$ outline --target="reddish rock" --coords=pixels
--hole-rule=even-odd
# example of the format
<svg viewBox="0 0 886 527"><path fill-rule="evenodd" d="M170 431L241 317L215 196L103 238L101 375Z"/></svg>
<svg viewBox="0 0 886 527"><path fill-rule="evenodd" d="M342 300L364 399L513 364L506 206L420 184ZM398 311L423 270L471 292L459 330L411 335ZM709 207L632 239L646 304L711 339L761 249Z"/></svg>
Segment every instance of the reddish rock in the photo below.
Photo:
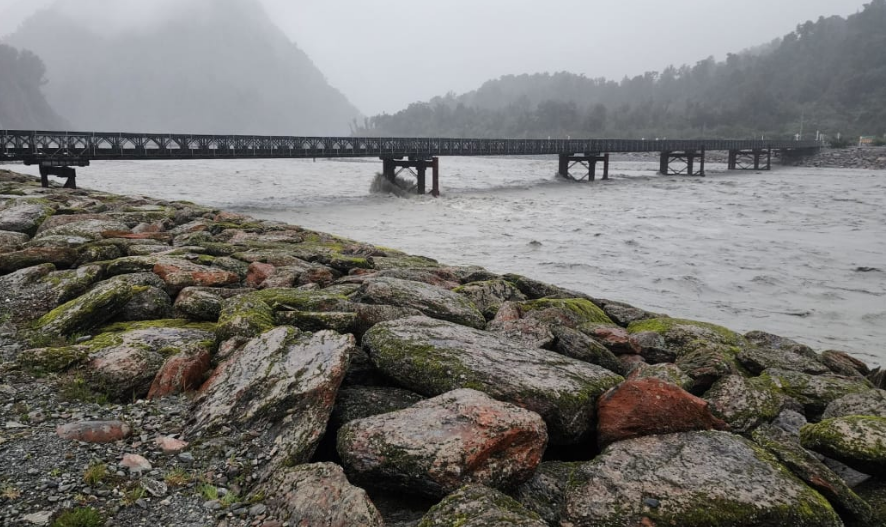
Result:
<svg viewBox="0 0 886 527"><path fill-rule="evenodd" d="M615 354L620 355L640 354L642 347L624 328L616 327L597 327L592 332L592 336L596 338Z"/></svg>
<svg viewBox="0 0 886 527"><path fill-rule="evenodd" d="M604 447L615 442L642 436L713 429L725 430L729 428L726 423L712 415L707 402L694 396L675 385L656 379L628 380L604 394L598 402L598 434L599 446Z"/></svg>
<svg viewBox="0 0 886 527"><path fill-rule="evenodd" d="M165 436L155 438L155 444L166 454L174 454L180 452L189 446L188 442Z"/></svg>
<svg viewBox="0 0 886 527"><path fill-rule="evenodd" d="M118 421L81 421L58 426L56 430L57 435L63 439L81 441L89 443L109 443L121 440L130 436L132 432L131 428L128 424Z"/></svg>
<svg viewBox="0 0 886 527"><path fill-rule="evenodd" d="M239 278L236 274L216 268L212 268L183 261L179 263L158 263L153 268L153 272L163 280L171 291L176 292L186 287L196 286L207 287L220 287L239 283Z"/></svg>
<svg viewBox="0 0 886 527"><path fill-rule="evenodd" d="M407 409L349 422L339 431L337 447L349 475L357 482L370 483L376 487L434 497L442 497L468 483L476 483L502 489L514 487L531 478L540 462L547 443L547 426L538 414L492 398L477 390L461 389L416 404Z"/></svg>
<svg viewBox="0 0 886 527"><path fill-rule="evenodd" d="M129 469L133 472L138 472L151 470L152 466L150 462L142 456L134 454L125 454L121 460L120 465Z"/></svg>
<svg viewBox="0 0 886 527"><path fill-rule="evenodd" d="M302 273L295 284L300 286L315 283L325 287L330 284L336 279L331 269L324 267L312 267L312 268Z"/></svg>
<svg viewBox="0 0 886 527"><path fill-rule="evenodd" d="M263 284L268 278L275 274L276 268L274 265L258 262L253 262L248 267L246 280L245 282L247 286L257 288Z"/></svg>
<svg viewBox="0 0 886 527"><path fill-rule="evenodd" d="M155 377L148 393L148 399L152 400L197 389L201 384L205 373L209 370L211 357L207 350L201 350L190 354L179 354L168 358Z"/></svg>

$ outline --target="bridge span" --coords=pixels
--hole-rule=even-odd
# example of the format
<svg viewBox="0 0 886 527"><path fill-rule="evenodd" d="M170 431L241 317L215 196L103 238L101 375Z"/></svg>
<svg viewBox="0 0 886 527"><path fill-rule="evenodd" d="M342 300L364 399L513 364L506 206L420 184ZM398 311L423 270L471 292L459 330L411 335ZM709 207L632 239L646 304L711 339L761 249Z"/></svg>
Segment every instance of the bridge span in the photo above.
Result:
<svg viewBox="0 0 886 527"><path fill-rule="evenodd" d="M383 175L393 182L399 170L415 169L418 193L426 193L426 169L432 169L432 194L439 195L439 158L445 156L524 156L559 155L559 174L575 180L596 180L596 163L603 163L602 178L608 180L610 153L659 153L659 173L705 176L705 152L728 151L728 169L769 170L774 153L785 158L799 157L817 152L822 145L815 141L775 140L724 140L718 139L670 140L580 139L495 139L327 137L79 132L0 130L0 161L21 162L28 165L39 165L44 186L48 186L48 176L65 177L66 187L76 188L76 167L88 167L91 161L116 160L150 160L374 157L383 160Z"/></svg>

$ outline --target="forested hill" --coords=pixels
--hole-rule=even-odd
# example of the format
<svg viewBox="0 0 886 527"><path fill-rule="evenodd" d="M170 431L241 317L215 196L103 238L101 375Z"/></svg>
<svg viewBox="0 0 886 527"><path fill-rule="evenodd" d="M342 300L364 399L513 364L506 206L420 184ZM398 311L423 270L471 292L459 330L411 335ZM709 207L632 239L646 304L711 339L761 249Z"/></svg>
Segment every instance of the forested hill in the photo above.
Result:
<svg viewBox="0 0 886 527"><path fill-rule="evenodd" d="M0 44L0 129L59 129L67 127L65 121L55 113L46 100L41 90L46 81L45 76L45 67L41 59L30 51L24 50L20 51L10 46Z"/></svg>
<svg viewBox="0 0 886 527"><path fill-rule="evenodd" d="M257 0L182 0L171 10L139 26L123 28L110 23L102 25L77 12L77 0L69 0L35 14L6 40L13 45L32 50L45 60L49 82L45 90L49 103L77 128L86 130L275 135L296 134L345 134L359 113L343 94L331 86L312 60L271 21Z"/></svg>
<svg viewBox="0 0 886 527"><path fill-rule="evenodd" d="M796 31L759 48L729 55L722 63L709 58L692 66L668 67L661 72L651 72L618 82L566 73L507 76L486 83L476 91L457 96L453 94L413 105L393 115L381 115L366 119L356 133L376 135L480 137L566 137L691 137L793 135L802 127L810 137L817 131L831 135L870 135L886 133L886 0L875 0L861 12L848 18L832 17L799 25Z"/></svg>

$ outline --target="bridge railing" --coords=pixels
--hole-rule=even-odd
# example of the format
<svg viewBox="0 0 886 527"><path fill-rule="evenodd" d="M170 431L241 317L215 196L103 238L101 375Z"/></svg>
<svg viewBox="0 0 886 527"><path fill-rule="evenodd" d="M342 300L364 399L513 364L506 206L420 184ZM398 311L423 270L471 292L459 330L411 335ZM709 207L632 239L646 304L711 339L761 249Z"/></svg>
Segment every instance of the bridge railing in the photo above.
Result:
<svg viewBox="0 0 886 527"><path fill-rule="evenodd" d="M485 139L437 138L322 137L184 134L73 132L0 130L0 159L30 162L48 161L134 159L260 158L366 157L494 156L687 151L745 150L758 149L797 150L819 148L821 144L814 141L768 140L667 140L605 139Z"/></svg>

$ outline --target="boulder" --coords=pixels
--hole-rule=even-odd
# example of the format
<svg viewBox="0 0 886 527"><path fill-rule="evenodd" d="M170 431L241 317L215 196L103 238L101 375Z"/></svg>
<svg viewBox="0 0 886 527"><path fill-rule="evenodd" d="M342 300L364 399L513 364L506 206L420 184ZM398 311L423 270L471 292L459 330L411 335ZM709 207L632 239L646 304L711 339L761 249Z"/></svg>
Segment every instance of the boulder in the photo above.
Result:
<svg viewBox="0 0 886 527"><path fill-rule="evenodd" d="M249 265L247 272L247 276L245 280L245 284L250 287L257 288L261 286L264 282L276 272L276 268L274 265L258 262L254 262Z"/></svg>
<svg viewBox="0 0 886 527"><path fill-rule="evenodd" d="M828 350L820 353L820 360L833 372L839 375L851 377L865 377L871 373L870 368L862 361L842 351Z"/></svg>
<svg viewBox="0 0 886 527"><path fill-rule="evenodd" d="M882 480L869 480L857 486L854 490L858 496L871 506L872 510L872 517L871 521L864 523L847 523L847 527L881 527L886 526L886 481Z"/></svg>
<svg viewBox="0 0 886 527"><path fill-rule="evenodd" d="M863 415L881 417L886 417L886 391L879 389L875 389L847 395L835 400L828 404L822 416L823 419L828 419L858 415Z"/></svg>
<svg viewBox="0 0 886 527"><path fill-rule="evenodd" d="M416 527L546 527L546 523L535 513L525 509L520 503L500 492L480 485L470 485L462 488L448 496L435 506L423 517Z"/></svg>
<svg viewBox="0 0 886 527"><path fill-rule="evenodd" d="M121 234L130 232L128 226L109 217L86 219L67 223L46 229L41 229L39 233L33 238L32 242L38 242L41 240L62 239L66 238L83 239L89 241L97 241L104 238L103 233L108 232L113 232Z"/></svg>
<svg viewBox="0 0 886 527"><path fill-rule="evenodd" d="M677 359L675 363L680 369L693 379L693 385L690 391L697 394L703 394L716 382L721 378L731 375L740 374L742 370L736 361L733 348L724 345L702 341L686 345L683 349L683 353Z"/></svg>
<svg viewBox="0 0 886 527"><path fill-rule="evenodd" d="M290 325L306 331L332 330L341 333L358 333L358 317L356 313L348 312L317 312L295 311L281 311L276 313L275 318L277 325Z"/></svg>
<svg viewBox="0 0 886 527"><path fill-rule="evenodd" d="M585 463L550 461L541 463L531 479L518 487L514 493L514 498L529 510L538 514L549 526L560 526L561 513L565 502L566 493L570 485L575 485L582 480Z"/></svg>
<svg viewBox="0 0 886 527"><path fill-rule="evenodd" d="M154 264L153 272L165 282L167 290L172 294L176 294L184 288L193 286L206 287L220 287L239 283L240 279L238 275L230 272L189 262L185 259L173 263L167 262Z"/></svg>
<svg viewBox="0 0 886 527"><path fill-rule="evenodd" d="M601 343L579 331L565 326L553 326L549 329L555 340L553 346L554 351L565 356L600 366L616 373L621 373L622 369L618 358Z"/></svg>
<svg viewBox="0 0 886 527"><path fill-rule="evenodd" d="M19 249L30 240L30 237L26 234L18 232L4 231L0 230L0 252L11 252Z"/></svg>
<svg viewBox="0 0 886 527"><path fill-rule="evenodd" d="M17 251L4 253L0 254L0 275L6 274L30 267L45 264L52 264L58 268L69 268L77 262L79 257L77 251L68 247L30 247Z"/></svg>
<svg viewBox="0 0 886 527"><path fill-rule="evenodd" d="M35 201L21 200L11 200L6 206L0 209L0 231L8 231L22 233L32 236L36 233L39 226L50 216L54 213L54 209L47 204Z"/></svg>
<svg viewBox="0 0 886 527"><path fill-rule="evenodd" d="M277 443L279 451L269 471L282 464L301 464L309 460L324 432L338 389L347 369L349 351L354 345L353 337L325 331L311 334L289 327L277 327L251 340L222 363L203 386L193 409L188 431L192 435L213 435L230 426L240 429L250 428L266 434Z"/></svg>
<svg viewBox="0 0 886 527"><path fill-rule="evenodd" d="M758 375L767 369L772 368L795 371L816 375L830 372L829 368L819 360L815 354L802 353L797 351L805 348L794 348L786 349L753 347L745 349L738 353L736 357L739 363L754 375Z"/></svg>
<svg viewBox="0 0 886 527"><path fill-rule="evenodd" d="M627 329L632 334L651 332L661 335L664 340L665 348L678 356L699 349L700 345L709 344L715 344L735 348L733 352L747 344L742 336L724 327L704 322L683 319L669 318L657 318L637 321L630 324Z"/></svg>
<svg viewBox="0 0 886 527"><path fill-rule="evenodd" d="M806 425L801 430L800 437L802 446L841 462L854 469L878 477L886 477L886 418L869 416L849 416L825 420L819 423Z"/></svg>
<svg viewBox="0 0 886 527"><path fill-rule="evenodd" d="M728 429L728 425L712 415L707 402L690 394L676 385L656 379L627 380L604 394L598 402L598 443L601 448L615 442L648 435L716 429L721 430Z"/></svg>
<svg viewBox="0 0 886 527"><path fill-rule="evenodd" d="M211 355L209 349L201 349L173 355L167 359L155 377L148 392L147 398L151 400L195 390L202 384L204 376L210 367Z"/></svg>
<svg viewBox="0 0 886 527"><path fill-rule="evenodd" d="M331 418L331 423L337 427L354 420L392 412L408 408L426 399L422 396L407 390L391 387L365 386L352 386L340 389Z"/></svg>
<svg viewBox="0 0 886 527"><path fill-rule="evenodd" d="M636 354L640 354L642 349L640 344L623 328L617 327L591 327L584 330L588 333L587 334L601 342L605 347L617 355Z"/></svg>
<svg viewBox="0 0 886 527"><path fill-rule="evenodd" d="M776 456L781 464L785 466L799 478L826 498L841 516L863 523L871 520L871 508L850 489L844 481L814 456L800 445L799 439L786 430L773 425L763 425L752 433L753 440Z"/></svg>
<svg viewBox="0 0 886 527"><path fill-rule="evenodd" d="M92 389L108 396L113 401L127 402L147 395L158 373L168 360L197 355L209 355L214 348L214 335L210 327L190 326L180 321L152 321L147 323L122 324L105 328L113 331L103 333L88 343L91 353L85 372Z"/></svg>
<svg viewBox="0 0 886 527"><path fill-rule="evenodd" d="M43 316L36 322L36 326L43 334L55 336L66 336L81 332L87 332L99 326L118 315L121 311L137 293L147 290L150 286L148 281L143 282L126 276L119 276L100 282L88 292L77 298L62 305Z"/></svg>
<svg viewBox="0 0 886 527"><path fill-rule="evenodd" d="M231 298L223 303L218 319L217 334L219 341L224 341L236 337L253 338L275 327L274 310L265 302L251 294Z"/></svg>
<svg viewBox="0 0 886 527"><path fill-rule="evenodd" d="M129 437L132 433L132 428L126 423L119 421L80 421L57 426L56 431L57 435L62 439L86 442L89 443L109 443L118 441Z"/></svg>
<svg viewBox="0 0 886 527"><path fill-rule="evenodd" d="M363 336L363 344L376 368L406 388L427 396L435 396L460 388L478 389L497 399L513 403L540 414L547 424L552 444L574 444L588 437L591 432L597 397L623 380L619 375L600 367L544 350L522 347L494 334L426 317L414 317L377 324Z"/></svg>
<svg viewBox="0 0 886 527"><path fill-rule="evenodd" d="M628 327L631 323L643 320L659 318L663 315L649 312L622 302L614 301L603 299L595 299L594 302L605 312L607 316L617 324L624 327Z"/></svg>
<svg viewBox="0 0 886 527"><path fill-rule="evenodd" d="M749 379L739 375L729 375L716 382L708 392L703 397L709 402L712 413L729 424L734 432L743 434L750 431L764 423L770 422L778 417L784 405L784 397L778 392L774 390L770 384L758 378Z"/></svg>
<svg viewBox="0 0 886 527"><path fill-rule="evenodd" d="M502 489L513 488L529 479L540 462L547 443L546 427L540 416L511 404L497 401L478 391L462 389L420 402L406 409L348 422L338 433L337 448L348 474L356 481L379 488L439 498L468 483L476 483Z"/></svg>
<svg viewBox="0 0 886 527"><path fill-rule="evenodd" d="M485 319L474 304L466 297L445 289L421 283L392 278L369 278L364 283L356 294L356 300L361 303L388 305L415 309L430 317L455 323L475 328L484 328L486 323Z"/></svg>
<svg viewBox="0 0 886 527"><path fill-rule="evenodd" d="M656 364L649 364L641 363L628 375L628 380L657 379L675 385L686 391L690 390L694 384L693 379L680 370L676 365L664 363Z"/></svg>
<svg viewBox="0 0 886 527"><path fill-rule="evenodd" d="M606 526L671 525L686 527L717 527L802 525L808 527L837 527L843 524L828 502L781 467L772 455L750 441L729 433L706 431L644 437L615 443L583 468L584 478L567 492L562 523L578 527Z"/></svg>
<svg viewBox="0 0 886 527"><path fill-rule="evenodd" d="M863 379L844 377L833 375L811 375L787 370L769 369L760 376L761 382L768 384L772 389L795 400L804 407L806 417L811 420L817 420L831 402L850 394L866 392L873 389L869 383Z"/></svg>
<svg viewBox="0 0 886 527"><path fill-rule="evenodd" d="M172 318L174 313L172 301L164 289L149 286L136 293L114 319L122 321L140 321L164 319Z"/></svg>
<svg viewBox="0 0 886 527"><path fill-rule="evenodd" d="M263 502L267 507L268 515L294 526L355 527L384 527L384 522L379 512L370 500L365 491L349 483L341 467L332 463L317 463L283 468L272 473L269 478L258 487L257 494L264 496Z"/></svg>
<svg viewBox="0 0 886 527"><path fill-rule="evenodd" d="M581 298L583 295L577 293L560 287L535 280L524 276L513 274L505 274L501 278L513 284L526 296L530 299L553 298L559 299L574 298Z"/></svg>
<svg viewBox="0 0 886 527"><path fill-rule="evenodd" d="M465 296L472 301L487 319L492 319L495 315L502 304L506 302L513 301L519 302L527 299L512 283L502 280L491 280L493 281L476 282L467 284L457 288L454 291Z"/></svg>

